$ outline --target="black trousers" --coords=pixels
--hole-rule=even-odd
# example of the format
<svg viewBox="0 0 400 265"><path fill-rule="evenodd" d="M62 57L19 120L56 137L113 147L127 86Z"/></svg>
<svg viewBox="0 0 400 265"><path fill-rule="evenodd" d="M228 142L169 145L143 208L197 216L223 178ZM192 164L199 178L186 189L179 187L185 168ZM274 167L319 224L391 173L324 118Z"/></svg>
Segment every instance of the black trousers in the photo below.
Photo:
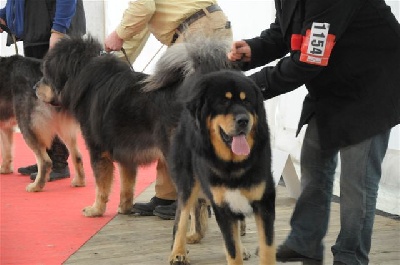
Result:
<svg viewBox="0 0 400 265"><path fill-rule="evenodd" d="M53 169L62 169L69 165L68 164L67 160L69 156L68 150L64 143L56 136L53 141L51 147L47 151L47 152L53 163ZM27 57L31 57L39 59L43 59L49 48L49 44L44 45L30 46L24 47L24 55Z"/></svg>

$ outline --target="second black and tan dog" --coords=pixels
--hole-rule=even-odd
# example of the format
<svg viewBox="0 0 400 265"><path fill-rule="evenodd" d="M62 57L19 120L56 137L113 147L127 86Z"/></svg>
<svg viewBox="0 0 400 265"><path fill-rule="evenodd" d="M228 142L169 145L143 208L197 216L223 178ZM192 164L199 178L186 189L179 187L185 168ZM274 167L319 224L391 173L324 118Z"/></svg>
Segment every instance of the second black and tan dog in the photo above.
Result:
<svg viewBox="0 0 400 265"><path fill-rule="evenodd" d="M225 242L227 264L231 265L242 264L248 253L241 244L240 235L240 224L246 217L254 214L259 236L259 250L260 264L275 264L274 228L275 212L275 187L271 170L271 152L269 134L262 94L256 84L242 73L231 69L232 65L227 60L224 45L212 39L190 41L182 46L177 45L169 48L165 56L161 58L152 78L159 79L158 83L175 72L187 73L180 90L180 100L185 103L179 124L174 135L168 160L172 177L178 190L178 208L174 228L174 242L169 260L172 265L190 264L187 254L186 242L199 240L202 236L203 226L207 219L200 213L205 204L197 199L201 196L205 196L211 204ZM197 238L192 236L187 237L189 215L192 211L192 231L200 231Z"/></svg>

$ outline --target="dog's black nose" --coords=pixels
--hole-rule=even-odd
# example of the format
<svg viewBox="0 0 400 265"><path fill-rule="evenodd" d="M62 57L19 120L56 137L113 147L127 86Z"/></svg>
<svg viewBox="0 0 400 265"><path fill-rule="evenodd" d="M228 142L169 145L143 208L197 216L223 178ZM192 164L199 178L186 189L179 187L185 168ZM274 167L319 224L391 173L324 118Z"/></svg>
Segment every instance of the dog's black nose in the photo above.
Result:
<svg viewBox="0 0 400 265"><path fill-rule="evenodd" d="M249 122L249 118L248 115L244 114L240 114L236 116L236 122L239 128L244 129L242 128L246 128Z"/></svg>

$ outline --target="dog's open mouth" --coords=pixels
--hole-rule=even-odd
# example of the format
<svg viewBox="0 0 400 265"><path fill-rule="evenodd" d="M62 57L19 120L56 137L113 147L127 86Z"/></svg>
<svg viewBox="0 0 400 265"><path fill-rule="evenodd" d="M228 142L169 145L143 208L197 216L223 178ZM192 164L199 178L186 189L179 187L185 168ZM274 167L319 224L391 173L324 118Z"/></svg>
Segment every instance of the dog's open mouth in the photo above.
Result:
<svg viewBox="0 0 400 265"><path fill-rule="evenodd" d="M221 127L220 129L220 133L222 138L226 145L230 147L233 153L237 155L248 155L250 152L250 148L246 139L246 137L244 133L240 133L240 134L234 136L230 136L224 132L224 131Z"/></svg>

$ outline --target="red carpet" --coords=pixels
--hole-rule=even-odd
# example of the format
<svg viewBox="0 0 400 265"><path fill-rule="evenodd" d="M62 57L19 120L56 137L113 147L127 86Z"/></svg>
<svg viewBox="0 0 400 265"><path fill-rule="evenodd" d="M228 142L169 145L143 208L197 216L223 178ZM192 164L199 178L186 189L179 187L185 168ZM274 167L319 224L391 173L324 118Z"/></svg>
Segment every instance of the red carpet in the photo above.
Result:
<svg viewBox="0 0 400 265"><path fill-rule="evenodd" d="M83 156L87 187L75 188L70 187L71 178L47 183L43 192L35 193L29 193L25 191L26 185L30 183L29 177L17 174L17 168L36 163L33 153L26 145L21 135L17 133L14 138L15 142L14 154L15 158L14 165L15 174L5 175L0 175L1 205L0 227L1 231L0 244L0 264L15 264L22 265L47 264L52 265L61 264L116 215L119 199L119 180L117 168L115 176L114 185L105 215L99 218L86 218L81 213L83 208L90 205L94 202L95 194L94 178L90 166L89 157L82 139L78 142ZM140 169L136 187L136 197L155 180L155 165ZM74 168L70 168L72 173Z"/></svg>

